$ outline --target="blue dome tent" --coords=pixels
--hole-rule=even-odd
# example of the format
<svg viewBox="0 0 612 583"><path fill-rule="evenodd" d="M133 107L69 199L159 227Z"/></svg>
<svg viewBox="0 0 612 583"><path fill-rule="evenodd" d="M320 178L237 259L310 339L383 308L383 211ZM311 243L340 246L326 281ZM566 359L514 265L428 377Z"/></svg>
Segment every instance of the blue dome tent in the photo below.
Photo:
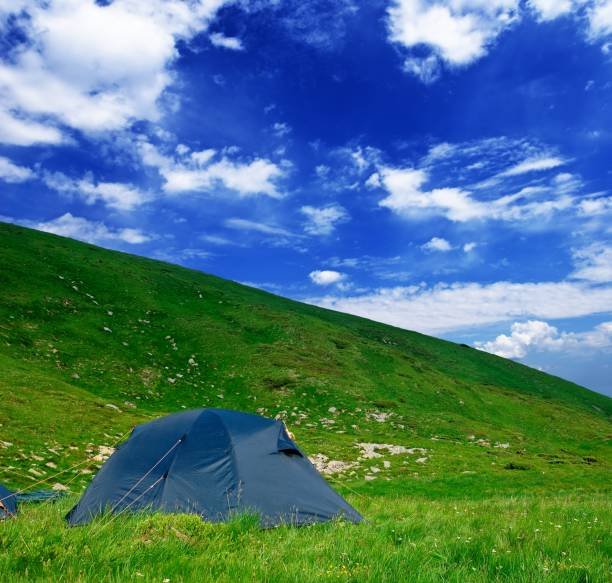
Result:
<svg viewBox="0 0 612 583"><path fill-rule="evenodd" d="M106 511L116 514L128 511L144 510L196 514L211 522L224 521L238 513L251 512L259 515L262 526L269 527L284 524L300 525L326 521L339 517L358 523L362 518L346 501L331 488L289 436L282 422L255 415L220 409L198 409L170 415L136 427L130 436L105 463L79 501L66 517L70 525L84 524Z"/></svg>
<svg viewBox="0 0 612 583"><path fill-rule="evenodd" d="M14 516L17 512L17 504L16 495L5 487L0 484L0 520Z"/></svg>

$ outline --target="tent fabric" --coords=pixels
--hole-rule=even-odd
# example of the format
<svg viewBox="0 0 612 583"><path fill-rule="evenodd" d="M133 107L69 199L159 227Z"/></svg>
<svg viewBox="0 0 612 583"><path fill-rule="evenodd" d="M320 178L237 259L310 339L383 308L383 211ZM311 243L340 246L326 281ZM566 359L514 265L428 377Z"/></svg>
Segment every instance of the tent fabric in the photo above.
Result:
<svg viewBox="0 0 612 583"><path fill-rule="evenodd" d="M105 511L116 513L147 510L175 513L193 513L210 522L225 521L237 514L248 512L259 514L262 527L270 527L282 524L300 525L327 521L337 517L356 522L363 520L358 512L331 488L289 436L282 422L256 415L221 409L198 409L170 415L136 427L128 440L118 448L102 467L75 507L66 516L70 525L84 524Z"/></svg>
<svg viewBox="0 0 612 583"><path fill-rule="evenodd" d="M17 502L15 494L5 487L0 484L0 520L2 520L14 516L17 512Z"/></svg>

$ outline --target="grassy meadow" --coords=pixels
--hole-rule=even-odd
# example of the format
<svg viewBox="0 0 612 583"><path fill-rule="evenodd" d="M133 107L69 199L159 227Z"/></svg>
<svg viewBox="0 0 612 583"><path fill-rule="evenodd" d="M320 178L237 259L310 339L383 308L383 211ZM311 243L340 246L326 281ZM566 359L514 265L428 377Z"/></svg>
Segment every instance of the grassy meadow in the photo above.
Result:
<svg viewBox="0 0 612 583"><path fill-rule="evenodd" d="M13 489L57 486L69 492L59 503L23 504L17 518L0 523L0 581L608 581L612 577L610 540L611 426L612 400L569 382L465 346L280 298L268 293L180 267L107 250L15 226L0 225L0 482ZM207 406L232 408L284 419L301 447L317 460L329 481L367 518L362 525L329 524L297 529L259 530L253 517L242 517L229 524L211 525L191 516L122 516L107 525L108 517L87 527L67 528L62 518L103 462L106 451L135 425L170 412Z"/></svg>

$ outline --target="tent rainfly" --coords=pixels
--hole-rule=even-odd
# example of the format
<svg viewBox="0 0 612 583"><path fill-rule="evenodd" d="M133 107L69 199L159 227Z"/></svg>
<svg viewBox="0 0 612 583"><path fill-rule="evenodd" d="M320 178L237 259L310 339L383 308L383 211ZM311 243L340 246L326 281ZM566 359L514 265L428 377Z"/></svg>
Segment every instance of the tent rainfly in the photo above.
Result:
<svg viewBox="0 0 612 583"><path fill-rule="evenodd" d="M2 485L0 483L0 520L12 517L17 513L17 502L15 494Z"/></svg>
<svg viewBox="0 0 612 583"><path fill-rule="evenodd" d="M196 514L211 522L225 521L237 514L250 512L259 515L263 528L284 524L300 525L327 521L337 517L358 523L363 517L331 488L289 436L283 422L256 415L221 409L198 409L170 415L136 427L127 441L120 446L104 464L77 504L65 517L70 525L84 524L106 511L116 514L128 511L153 511Z"/></svg>

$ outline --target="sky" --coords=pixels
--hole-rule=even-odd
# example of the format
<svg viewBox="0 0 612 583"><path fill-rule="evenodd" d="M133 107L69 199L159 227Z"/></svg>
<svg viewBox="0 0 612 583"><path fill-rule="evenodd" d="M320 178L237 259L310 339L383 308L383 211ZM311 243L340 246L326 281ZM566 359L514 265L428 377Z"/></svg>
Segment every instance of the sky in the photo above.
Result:
<svg viewBox="0 0 612 583"><path fill-rule="evenodd" d="M194 268L302 301L475 346L612 395L612 0L53 0L0 0L0 220Z"/></svg>

